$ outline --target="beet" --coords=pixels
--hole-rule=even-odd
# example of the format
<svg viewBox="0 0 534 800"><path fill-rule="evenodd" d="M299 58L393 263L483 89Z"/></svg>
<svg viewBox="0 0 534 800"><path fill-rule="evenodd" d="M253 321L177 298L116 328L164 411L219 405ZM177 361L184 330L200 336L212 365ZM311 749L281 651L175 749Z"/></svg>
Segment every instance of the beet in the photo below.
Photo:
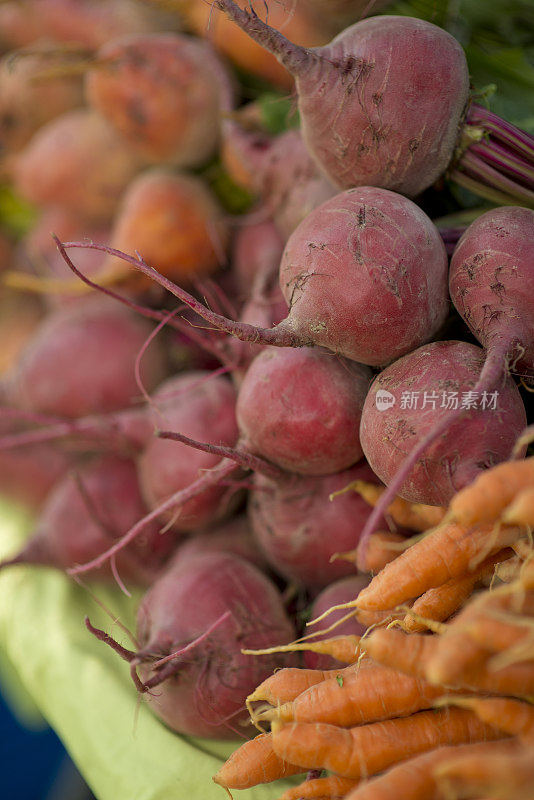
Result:
<svg viewBox="0 0 534 800"><path fill-rule="evenodd" d="M272 568L286 579L317 590L340 578L354 574L354 565L342 560L329 561L335 553L350 551L358 545L360 534L372 509L357 493L349 492L330 501L330 495L343 489L354 480L364 480L377 483L377 478L365 462L361 462L352 468L333 475L318 477L297 477L276 481L259 474L254 475L255 489L252 493L249 505L249 515L255 538ZM387 523L383 519L382 523L387 530Z"/></svg>
<svg viewBox="0 0 534 800"><path fill-rule="evenodd" d="M133 462L113 456L105 456L92 461L70 472L59 481L47 499L33 535L19 554L1 565L18 564L32 564L50 566L65 570L99 555L146 513L139 489L136 469ZM147 585L151 583L174 546L172 535L160 536L158 525L153 524L145 529L144 534L117 556L116 566L121 579ZM108 564L103 570L91 574L91 578L112 579L112 572Z"/></svg>
<svg viewBox="0 0 534 800"><path fill-rule="evenodd" d="M152 415L155 425L161 430L179 431L189 436L217 444L235 445L238 433L235 417L235 392L231 383L224 377L212 377L210 373L198 371L180 375L165 382L154 396ZM194 450L177 442L154 438L148 445L139 459L139 473L143 494L150 509L157 509L160 504L177 492L186 488L207 471L219 463L220 456ZM216 522L232 509L225 500L227 489L221 486L216 486L190 500L177 514L175 509L166 513L165 520L171 521L174 529L183 532L197 530ZM183 402L173 402L170 407L165 407L166 398L178 400L181 396Z"/></svg>
<svg viewBox="0 0 534 800"><path fill-rule="evenodd" d="M138 612L138 636L140 648L135 654L120 648L119 653L130 662L138 690L156 690L149 695L150 707L170 727L180 733L211 738L234 739L252 732L242 725L248 718L244 699L277 667L289 664L284 656L254 657L242 655L241 649L259 649L289 643L296 633L283 608L281 597L274 585L257 568L236 556L223 553L212 553L176 559L145 595ZM116 644L107 635L89 628L110 645ZM180 650L184 652L160 665L156 662ZM137 667L143 684L135 674Z"/></svg>
<svg viewBox="0 0 534 800"><path fill-rule="evenodd" d="M454 415L456 419L425 451L406 475L397 493L413 502L435 505L447 505L454 493L470 483L484 470L508 458L515 441L526 424L525 409L518 389L509 377L504 377L497 387L495 397L476 389L484 363L484 352L476 346L463 342L452 341L431 343L400 359L381 372L372 384L364 406L360 432L364 452L374 472L388 486L404 466L406 458L440 424ZM461 414L454 410L456 402L460 410L464 399L469 407Z"/></svg>

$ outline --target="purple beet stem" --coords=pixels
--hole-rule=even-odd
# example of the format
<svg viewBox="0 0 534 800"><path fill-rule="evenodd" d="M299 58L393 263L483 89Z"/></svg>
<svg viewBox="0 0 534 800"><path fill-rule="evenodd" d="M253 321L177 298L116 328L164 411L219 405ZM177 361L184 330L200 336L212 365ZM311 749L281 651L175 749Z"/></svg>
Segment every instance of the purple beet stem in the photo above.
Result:
<svg viewBox="0 0 534 800"><path fill-rule="evenodd" d="M534 209L534 137L502 119L497 115L476 104L472 104L467 115L467 129L482 129L486 137L482 141L471 144L453 167L450 177L461 183L461 175L457 179L457 172L464 173L470 178L470 185L466 183L473 191L494 200L490 194L496 190L502 194L504 202L517 203Z"/></svg>
<svg viewBox="0 0 534 800"><path fill-rule="evenodd" d="M70 259L66 253L66 249L71 248L93 249L105 252L127 262L182 301L201 317L218 329L235 336L242 341L285 347L295 347L310 346L311 342L302 340L287 330L280 327L269 329L260 328L244 323L232 321L223 316L213 312L184 290L144 262L140 256L135 257L105 245L83 242L61 242L55 235L54 238L59 251L68 264Z"/></svg>
<svg viewBox="0 0 534 800"><path fill-rule="evenodd" d="M234 461L227 463L223 462L213 469L207 472L187 487L177 492L140 520L110 548L98 557L89 562L68 569L67 573L72 576L99 568L136 538L149 524L156 520L167 511L178 508L187 502L218 483L236 469Z"/></svg>
<svg viewBox="0 0 534 800"><path fill-rule="evenodd" d="M171 431L157 431L156 434L159 438L176 441L198 450L230 459L234 461L245 469L261 473L275 480L279 480L287 478L287 473L282 470L261 457L256 456L249 452L244 448L235 448L200 442L177 432Z"/></svg>

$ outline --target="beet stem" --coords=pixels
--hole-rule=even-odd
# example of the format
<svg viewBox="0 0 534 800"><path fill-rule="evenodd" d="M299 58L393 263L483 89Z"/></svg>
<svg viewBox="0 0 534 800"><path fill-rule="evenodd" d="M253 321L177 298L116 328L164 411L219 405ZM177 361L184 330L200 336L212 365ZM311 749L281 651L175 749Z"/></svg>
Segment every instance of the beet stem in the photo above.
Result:
<svg viewBox="0 0 534 800"><path fill-rule="evenodd" d="M177 432L169 431L157 431L156 434L161 439L173 440L204 452L217 455L234 461L245 469L261 473L275 480L279 480L287 478L287 473L265 459L241 449L218 445L200 442Z"/></svg>
<svg viewBox="0 0 534 800"><path fill-rule="evenodd" d="M119 447L131 447L132 441L120 432L120 426L113 416L109 415L107 418L94 416L78 420L71 420L53 424L43 428L6 435L0 438L0 451L26 446L30 446L58 439L74 436L79 437L88 436L92 439L102 439L109 442L110 437L114 437Z"/></svg>
<svg viewBox="0 0 534 800"><path fill-rule="evenodd" d="M293 347L312 346L311 341L304 341L281 326L270 329L259 328L248 324L234 321L213 312L180 287L161 274L154 268L147 265L140 256L134 257L110 247L86 242L68 242L62 243L55 237L56 243L62 255L67 248L80 248L100 250L129 263L141 272L152 279L188 306L201 317L218 329L235 336L242 341L284 347Z"/></svg>
<svg viewBox="0 0 534 800"><path fill-rule="evenodd" d="M80 280L91 288L100 292L116 300L131 309L148 318L160 321L165 317L165 313L145 306L140 305L112 290L95 282L88 277L80 270L76 267L66 252L62 244L56 234L51 234L53 238L58 250L69 268ZM94 243L87 241L86 246L92 245Z"/></svg>
<svg viewBox="0 0 534 800"><path fill-rule="evenodd" d="M307 49L294 44L287 39L278 31L274 29L260 19L251 5L249 11L243 10L232 0L215 0L213 5L224 12L245 32L260 45L273 54L282 65L292 74L296 76L309 70L312 63L317 57Z"/></svg>
<svg viewBox="0 0 534 800"><path fill-rule="evenodd" d="M208 638L218 626L231 617L231 611L228 610L221 615L206 631L184 647L172 653L157 661L152 665L153 669L158 669L172 661L185 655ZM161 684L177 671L178 665L172 664L157 675L155 675L143 684L145 692Z"/></svg>
<svg viewBox="0 0 534 800"><path fill-rule="evenodd" d="M525 156L530 163L534 163L534 137L525 131L513 125L487 109L477 104L472 104L467 115L467 124L477 127L483 127L485 131L490 133L503 142Z"/></svg>
<svg viewBox="0 0 534 800"><path fill-rule="evenodd" d="M93 626L90 622L89 617L85 616L85 622L86 628L99 640L107 644L125 660L130 663L137 657L135 652L127 649L122 646L108 634L101 630Z"/></svg>
<svg viewBox="0 0 534 800"><path fill-rule="evenodd" d="M534 168L522 161L520 158L506 150L503 146L490 139L489 141L481 141L470 146L470 152L495 165L497 169L505 171L511 176L518 179L519 183L528 184L526 185L534 189Z"/></svg>
<svg viewBox="0 0 534 800"><path fill-rule="evenodd" d="M475 194L497 205L517 205L517 199L513 196L491 187L457 169L449 173L448 177L459 185L469 190Z"/></svg>
<svg viewBox="0 0 534 800"><path fill-rule="evenodd" d="M72 576L102 567L109 559L133 541L151 523L167 511L178 506L182 506L188 501L217 484L235 470L236 466L233 462L223 463L203 475L187 487L177 492L140 520L110 548L98 557L89 562L68 569L67 573Z"/></svg>
<svg viewBox="0 0 534 800"><path fill-rule="evenodd" d="M471 147L464 154L459 163L459 169L463 170L477 178L479 178L488 185L501 191L506 192L517 201L529 207L534 207L534 192L533 192L507 177L486 163L473 152Z"/></svg>

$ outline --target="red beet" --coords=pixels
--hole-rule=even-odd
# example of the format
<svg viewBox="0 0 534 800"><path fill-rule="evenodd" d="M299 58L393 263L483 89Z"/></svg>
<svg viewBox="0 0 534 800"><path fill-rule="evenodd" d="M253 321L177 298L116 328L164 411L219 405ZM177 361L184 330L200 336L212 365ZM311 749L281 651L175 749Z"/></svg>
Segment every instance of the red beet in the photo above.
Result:
<svg viewBox="0 0 534 800"><path fill-rule="evenodd" d="M289 471L305 475L324 475L346 469L359 460L363 454L359 440L359 424L364 401L371 378L370 370L360 365L333 356L325 351L306 348L288 349L267 348L252 361L241 383L236 410L241 439L251 451Z"/></svg>
<svg viewBox="0 0 534 800"><path fill-rule="evenodd" d="M346 552L356 548L363 527L372 509L357 493L349 492L330 501L330 495L344 488L354 480L379 481L364 461L351 468L337 474L320 477L294 477L292 481L287 479L277 482L261 475L254 476L256 490L252 492L249 507L249 515L254 535L272 568L288 580L303 584L310 588L319 589L338 579L354 573L354 566L343 560L329 561L336 552Z"/></svg>
<svg viewBox="0 0 534 800"><path fill-rule="evenodd" d="M363 449L372 468L387 486L397 477L411 453L443 421L447 422L454 414L455 421L430 445L406 474L398 493L410 501L434 505L447 505L454 493L473 481L480 472L509 457L514 443L526 424L525 408L517 388L509 376L500 382L493 397L477 388L484 361L484 352L474 345L454 341L431 343L395 362L378 375L371 387L364 406L360 432ZM461 415L454 409L463 405L465 411Z"/></svg>
<svg viewBox="0 0 534 800"><path fill-rule="evenodd" d="M197 532L179 547L176 557L182 559L203 554L220 553L228 553L239 557L253 564L262 570L265 566L265 560L252 535L249 522L246 515L241 515L209 530Z"/></svg>
<svg viewBox="0 0 534 800"><path fill-rule="evenodd" d="M152 417L156 426L161 430L175 430L200 440L217 444L234 445L238 434L235 416L235 392L231 383L223 377L213 377L208 373L199 371L180 375L165 382L154 396ZM143 494L150 508L155 509L169 497L193 483L199 476L219 463L220 456L193 450L185 445L156 438L150 442L139 460L139 473ZM172 510L166 514L166 520L173 520L173 528L180 531L197 530L214 523L230 509L224 499L228 490L224 487L214 487L186 503L181 510ZM182 402L174 402L171 408L162 407L161 400L174 397L177 401L182 396Z"/></svg>
<svg viewBox="0 0 534 800"><path fill-rule="evenodd" d="M64 569L83 563L100 554L146 513L139 489L136 469L133 462L113 456L98 459L76 469L60 481L46 501L34 534L20 554L4 564L37 564ZM153 524L131 545L118 555L116 564L120 578L144 584L149 584L174 546L173 536L161 536L157 525ZM109 566L91 576L108 579L112 578Z"/></svg>
<svg viewBox="0 0 534 800"><path fill-rule="evenodd" d="M157 688L149 698L151 708L171 728L186 735L231 739L252 733L240 724L246 720L245 699L275 668L287 664L287 659L279 656L255 657L242 655L241 649L260 649L287 643L294 638L294 630L283 608L281 597L272 583L254 566L233 555L218 553L178 558L147 593L138 611L138 635L140 650L134 653L119 649L120 654L131 662L134 671L138 664L144 686L136 679L139 690ZM111 638L90 627L93 633L113 646ZM157 662L177 651L183 651L163 665Z"/></svg>
<svg viewBox="0 0 534 800"><path fill-rule="evenodd" d="M6 388L9 403L31 411L71 418L128 408L139 394L134 371L135 359L150 333L150 326L129 312L107 300L93 298L91 302L62 309L49 316L37 330L34 337L26 347ZM142 362L141 373L146 388L150 390L161 380L165 372L165 358L159 342L154 341Z"/></svg>

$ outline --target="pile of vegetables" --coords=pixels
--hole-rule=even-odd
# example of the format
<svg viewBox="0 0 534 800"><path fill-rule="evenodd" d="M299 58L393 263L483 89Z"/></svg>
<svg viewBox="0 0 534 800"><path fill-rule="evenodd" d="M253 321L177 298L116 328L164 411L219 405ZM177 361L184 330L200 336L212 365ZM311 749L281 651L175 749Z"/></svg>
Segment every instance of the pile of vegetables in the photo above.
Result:
<svg viewBox="0 0 534 800"><path fill-rule="evenodd" d="M533 552L529 533L533 522L532 489L534 458L523 461L508 461L485 472L472 484L455 495L442 522L384 566L354 600L333 607L337 610L355 608L352 613L386 611L390 626L373 625L356 643L351 635L331 640L330 652L353 665L331 670L283 669L264 682L247 699L256 726L271 722L271 733L263 733L237 750L213 779L223 787L241 789L310 769L306 782L281 794L284 799L346 797L355 800L401 796L412 799L454 796L463 797L528 798L532 793L534 774L532 755L534 729L532 623ZM471 597L474 587L483 579L491 579L489 587ZM440 564L432 562L431 552L440 552Z"/></svg>
<svg viewBox="0 0 534 800"><path fill-rule="evenodd" d="M532 749L534 674L530 641L531 537L534 482L527 413L534 373L534 112L500 116L502 92L489 108L479 77L490 24L472 23L472 40L459 42L442 2L362 3L357 0L248 3L229 0L9 0L0 4L0 159L0 328L6 343L0 361L0 496L33 512L33 534L20 549L1 547L0 580L20 569L30 582L39 570L60 570L80 601L79 635L97 659L113 656L135 695L177 739L246 740L213 779L227 789L245 789L308 771L307 781L285 791L282 798L464 797L521 800L533 794ZM492 30L491 43L527 46L512 21L507 36ZM515 783L503 784L505 771L513 770ZM128 603L127 623L117 614Z"/></svg>

